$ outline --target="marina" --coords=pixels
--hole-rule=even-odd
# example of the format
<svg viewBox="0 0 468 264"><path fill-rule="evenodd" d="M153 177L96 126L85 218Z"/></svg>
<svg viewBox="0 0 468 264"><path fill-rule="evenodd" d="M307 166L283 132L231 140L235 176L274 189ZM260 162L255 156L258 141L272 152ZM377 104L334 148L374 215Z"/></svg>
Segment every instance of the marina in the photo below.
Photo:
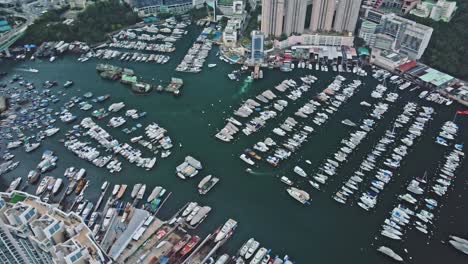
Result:
<svg viewBox="0 0 468 264"><path fill-rule="evenodd" d="M311 263L311 258L317 262L336 263L351 260L362 263L386 263L399 258L426 263L441 262L462 263L466 257L448 243L449 235L463 232L467 217L463 212L467 205L462 201L467 194L466 166L462 154L468 120L462 115L455 115L460 106L439 104L437 99L419 98L421 91L391 83L387 84L371 76L378 71L369 69L368 77L347 72L319 71L307 67L281 73L276 69L263 69L264 79L255 80L247 90L241 90L242 84L225 77L239 67L218 60L216 45L211 46L205 64L217 63L216 67L201 70L198 74L173 71L194 44L188 41L176 41L167 64L143 64L121 61L116 57L109 59L118 66L133 69L148 80L156 73L166 79L172 76L184 79L184 94L176 98L166 94L136 95L96 75L96 66L102 59L91 57L84 63L77 62L77 56L65 56L52 62L39 60L0 65L0 70L9 72L0 82L8 85L0 91L10 97L11 104L25 107L15 112L16 119L2 119L2 157L5 150L15 156L1 162L3 191L20 176L24 179L15 188L38 195L52 203L60 203L64 209L78 212L96 230L97 238L109 254L135 264L141 256L148 261L156 256L164 256L182 263L189 258L202 263L205 258L216 261L228 253L229 258L240 256L258 262L289 258L296 263ZM198 202L179 224L176 215L189 201ZM204 195L200 195L206 183L199 185L209 175L220 180ZM238 130L229 141L215 137L227 123L229 131ZM196 27L182 38L195 40L204 29ZM403 228L408 208L413 212L411 229ZM137 230L157 211L156 219L146 227L147 232ZM93 107L88 111L77 108L83 100ZM14 71L15 67L23 69L37 68L40 72ZM427 184L415 184L427 172ZM226 237L230 238L212 253L213 248ZM279 213L288 219L288 231L284 226L284 218L276 217ZM224 228L228 218L237 221ZM256 237L247 248L242 250L251 237ZM73 80L73 86L63 87L68 80ZM135 184L141 184L139 189L132 195ZM121 117L127 121L116 128ZM280 233L272 237L271 227ZM179 226L188 228L188 232L180 231ZM41 143L34 149L28 144ZM311 234L302 239L297 234ZM401 216L389 219L395 212ZM114 117L114 125L106 126ZM18 80L10 83L16 73ZM126 245L131 249L120 252ZM125 102L124 107L113 105ZM334 254L339 247L342 254ZM32 98L23 104L24 98Z"/></svg>

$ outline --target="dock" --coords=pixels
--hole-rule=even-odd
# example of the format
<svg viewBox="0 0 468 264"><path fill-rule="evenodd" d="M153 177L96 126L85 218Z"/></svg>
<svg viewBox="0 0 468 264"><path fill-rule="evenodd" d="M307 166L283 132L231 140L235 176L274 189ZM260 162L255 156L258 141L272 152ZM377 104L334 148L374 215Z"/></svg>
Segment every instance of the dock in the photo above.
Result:
<svg viewBox="0 0 468 264"><path fill-rule="evenodd" d="M109 183L104 190L102 192L94 209L94 212L98 210L101 204L103 199L104 199L105 193L106 193L109 186Z"/></svg>

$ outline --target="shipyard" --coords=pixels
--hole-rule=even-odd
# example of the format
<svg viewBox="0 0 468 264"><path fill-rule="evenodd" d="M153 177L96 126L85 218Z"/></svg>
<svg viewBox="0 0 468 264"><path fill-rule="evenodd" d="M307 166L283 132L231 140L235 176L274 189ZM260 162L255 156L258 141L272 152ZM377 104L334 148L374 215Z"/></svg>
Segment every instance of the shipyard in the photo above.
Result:
<svg viewBox="0 0 468 264"><path fill-rule="evenodd" d="M0 6L0 40L0 184L0 259L2 263L71 263L232 264L355 263L465 263L468 255L467 206L468 185L465 146L468 123L468 83L453 68L434 65L423 54L432 54L439 28L423 24L426 10L433 8L425 18L450 25L451 16L443 17L440 8L453 7L450 1L427 4L392 6L370 1L331 0L239 1L165 1L95 2L68 1L59 4L43 0L21 5L21 12ZM51 29L48 38L38 30L45 25ZM103 25L89 30L91 19ZM116 11L112 17L105 8ZM454 8L456 18L461 11ZM16 247L1 247L10 243Z"/></svg>

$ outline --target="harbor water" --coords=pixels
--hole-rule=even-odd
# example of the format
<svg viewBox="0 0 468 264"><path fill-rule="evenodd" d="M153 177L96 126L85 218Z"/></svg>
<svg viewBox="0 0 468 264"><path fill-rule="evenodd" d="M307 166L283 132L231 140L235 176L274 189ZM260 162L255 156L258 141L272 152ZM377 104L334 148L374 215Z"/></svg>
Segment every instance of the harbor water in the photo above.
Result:
<svg viewBox="0 0 468 264"><path fill-rule="evenodd" d="M21 163L18 168L0 178L2 191L6 189L11 180L19 176L27 177L28 172L40 162L42 151L46 149L53 150L59 158L56 169L46 174L61 178L66 168L71 166L85 168L91 183L85 193L87 199L97 201L102 183L107 180L112 184L128 184L130 189L136 183L148 184L147 191L158 185L164 186L172 195L159 213L160 218L167 219L190 200L211 206L213 210L199 228L200 234L208 234L231 217L240 223L232 238L223 248L232 255L249 237L254 237L274 254L288 255L297 263L392 263L390 259L375 251L378 246L389 245L405 259L405 263L468 263L468 258L445 243L451 234L468 237L468 172L466 162L458 171L453 189L438 202L442 205L437 212L431 234L427 236L413 229L409 230L404 241L397 242L385 240L380 234L380 226L397 202L397 195L405 193L407 183L412 179L427 172L431 178L442 162L448 148L435 144L434 140L444 121L453 120L457 105L442 106L417 98L420 91L398 90L400 97L396 103L390 104L389 110L336 174L321 191L314 190L306 180L293 173L294 166L299 165L311 176L324 160L340 148L340 141L354 130L341 124L342 119L349 119L357 123L367 116L368 109L359 105L362 100L371 101L370 94L378 83L377 79L346 73L341 74L349 81L360 78L363 82L357 93L323 126L318 127L301 149L274 169L265 162L257 162L250 173L246 171L247 166L239 157L244 149L272 134L271 130L334 80L337 73L300 69L287 73L265 69L263 79L254 81L251 85L244 85L244 74L239 82L228 80L227 74L240 67L222 62L216 57L217 47L213 48L206 62L219 64L213 68L204 67L200 74L174 72L199 31L192 30L176 45L177 51L169 54L171 61L163 65L91 59L84 63L77 62L77 57L65 56L52 63L48 61L1 62L0 71L9 71L6 81L15 73L36 84L37 89L42 89L41 84L47 80L54 80L62 84L71 79L76 84L65 90L62 85L52 88L52 93L62 90L66 93L57 104L50 105L58 110L69 98L91 91L95 96L108 94L112 97L101 105L106 108L113 103L124 101L127 109L134 108L148 113L144 118L127 122L126 127L140 123L144 126L154 122L167 129L174 143L171 156L165 159L158 158L156 165L150 172L123 161L122 171L114 174L80 159L65 148L59 140L72 125L56 122L61 131L41 144L38 150L28 153L22 148L11 151ZM433 106L436 111L423 136L413 146L394 179L384 190L374 211L366 212L353 203L343 205L336 202L331 197L352 174L387 129L391 129L394 118L402 112L402 108L409 100L421 106ZM247 136L239 133L232 143L224 143L213 137L225 124L225 120L243 101L275 86L285 79L293 78L297 81L306 74L312 74L319 79L302 98L294 102L257 133ZM108 63L133 69L137 75L152 83L167 82L172 77L183 78L184 84L180 96L154 92L148 95L135 95L125 85L100 78L95 69L97 63ZM182 180L176 176L175 169L189 154L202 162L204 168L195 179ZM297 186L311 193L311 205L302 205L289 196L283 183L278 179L287 175ZM199 196L197 189L198 180L210 173L221 180L206 196ZM128 135L117 129L104 127L112 115L96 122L121 142L130 142L130 138L144 133L143 128ZM460 127L457 143L467 142L468 118L458 115L456 122ZM75 107L70 111L79 118L75 123L91 114ZM20 71L30 67L39 69L39 73ZM25 191L34 193L37 185L25 187ZM309 118L305 123L313 124Z"/></svg>

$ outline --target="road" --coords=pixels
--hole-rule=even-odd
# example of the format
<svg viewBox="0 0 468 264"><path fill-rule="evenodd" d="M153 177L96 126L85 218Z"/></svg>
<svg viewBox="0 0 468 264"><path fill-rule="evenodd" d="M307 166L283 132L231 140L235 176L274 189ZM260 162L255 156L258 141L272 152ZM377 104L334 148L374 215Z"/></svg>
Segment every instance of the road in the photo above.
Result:
<svg viewBox="0 0 468 264"><path fill-rule="evenodd" d="M0 53L7 49L16 42L16 40L20 38L24 33L29 25L31 25L41 14L45 10L49 7L48 1L43 0L41 1L37 1L22 5L23 12L21 13L15 10L4 8L0 8L0 10L8 12L14 16L22 18L26 20L26 22L18 27L14 27L12 30L5 34L0 37Z"/></svg>

